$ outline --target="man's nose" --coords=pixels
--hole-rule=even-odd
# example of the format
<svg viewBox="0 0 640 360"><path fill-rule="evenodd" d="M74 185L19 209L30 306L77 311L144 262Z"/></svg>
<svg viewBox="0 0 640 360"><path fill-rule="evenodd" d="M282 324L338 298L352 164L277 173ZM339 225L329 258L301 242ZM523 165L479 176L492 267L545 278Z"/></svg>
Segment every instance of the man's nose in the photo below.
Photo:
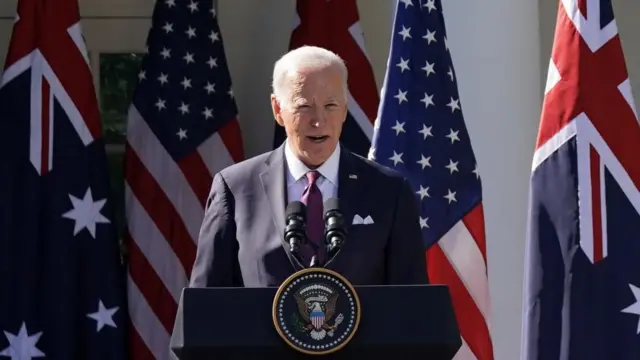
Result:
<svg viewBox="0 0 640 360"><path fill-rule="evenodd" d="M318 128L323 127L326 123L326 113L324 109L324 108L315 106L317 107L313 107L312 113L311 122L312 127L316 127Z"/></svg>

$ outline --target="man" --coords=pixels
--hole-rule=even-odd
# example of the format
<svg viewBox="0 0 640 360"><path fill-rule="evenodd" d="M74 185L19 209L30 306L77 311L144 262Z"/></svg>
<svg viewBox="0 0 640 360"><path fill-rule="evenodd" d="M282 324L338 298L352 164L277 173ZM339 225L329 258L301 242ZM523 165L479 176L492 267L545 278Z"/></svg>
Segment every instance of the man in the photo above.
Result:
<svg viewBox="0 0 640 360"><path fill-rule="evenodd" d="M295 265L289 246L284 240L286 205L292 201L300 201L306 204L309 243L318 245L306 247L302 253L306 255L304 266L309 266L310 257L315 254L320 261L328 260L322 240L324 229L322 204L327 198L338 197L347 225L348 237L340 250L326 267L339 272L355 285L428 283L417 204L410 184L398 173L350 152L338 144L342 127L347 115L347 71L343 61L335 54L322 48L306 46L289 52L276 62L273 73L272 109L276 122L285 128L287 139L278 149L241 162L224 169L214 177L200 234L196 258L191 277L190 287L239 286L251 287L276 286L300 268Z"/></svg>

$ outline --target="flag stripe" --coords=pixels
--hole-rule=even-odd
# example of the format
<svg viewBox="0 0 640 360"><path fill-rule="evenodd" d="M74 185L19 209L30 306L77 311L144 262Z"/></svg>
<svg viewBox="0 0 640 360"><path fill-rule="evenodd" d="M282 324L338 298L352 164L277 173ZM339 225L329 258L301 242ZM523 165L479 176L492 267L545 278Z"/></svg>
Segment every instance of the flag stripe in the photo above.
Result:
<svg viewBox="0 0 640 360"><path fill-rule="evenodd" d="M366 44L364 36L364 32L360 22L359 21L359 16L356 9L354 16L354 18L350 21L352 24L348 29L349 32L354 41L356 42L360 50L367 59L370 64L370 58L366 51ZM375 101L378 102L377 96ZM376 115L374 112L374 117Z"/></svg>
<svg viewBox="0 0 640 360"><path fill-rule="evenodd" d="M141 360L156 360L153 354L146 345L143 340L138 333L131 321L129 321L129 344L130 348L129 357L130 359Z"/></svg>
<svg viewBox="0 0 640 360"><path fill-rule="evenodd" d="M371 141L373 133L373 123L375 120L379 98L377 91L373 90L365 89L369 91L354 94L349 90L348 110L369 140ZM353 17L347 22L352 24L348 29L349 33L360 49L359 53L365 57L368 67L366 74L349 74L349 78L353 78L353 83L369 83L368 86L377 90L377 86L375 83L375 78L371 76L373 70L370 64L370 60L365 47L364 33L359 20L357 9L353 12L349 11L346 15ZM358 88L361 86L354 84L353 88ZM364 108L359 104L364 104Z"/></svg>
<svg viewBox="0 0 640 360"><path fill-rule="evenodd" d="M137 334L142 340L147 349L152 353L156 360L160 360L169 359L169 351L170 335L159 320L154 312L149 306L144 296L134 280L128 277L128 292L130 313L130 317Z"/></svg>
<svg viewBox="0 0 640 360"><path fill-rule="evenodd" d="M469 346L470 350L480 359L487 359L492 358L492 347L488 328L480 311L469 294L467 289L461 280L447 257L438 244L434 245L428 251L428 268L430 278L432 283L441 284L446 284L451 292L453 304L461 335L465 340Z"/></svg>
<svg viewBox="0 0 640 360"><path fill-rule="evenodd" d="M463 337L462 339L462 343L461 347L458 352L457 352L453 358L453 360L477 360L478 358L473 353L464 339Z"/></svg>
<svg viewBox="0 0 640 360"><path fill-rule="evenodd" d="M204 209L206 200L213 178L207 166L197 150L184 156L178 163L178 165L189 185L195 194L197 199L199 199L201 207ZM197 237L193 237L193 241L197 239Z"/></svg>
<svg viewBox="0 0 640 360"><path fill-rule="evenodd" d="M229 121L218 129L218 133L211 135L221 139L225 146L224 152L221 151L220 155L222 155L222 160L227 160L223 153L226 153L230 155L233 162L237 163L244 159L243 140L241 134L241 129L237 117ZM218 167L216 172L223 168L222 167ZM212 158L211 153L206 158ZM217 158L219 153L215 153Z"/></svg>
<svg viewBox="0 0 640 360"><path fill-rule="evenodd" d="M0 89L1 89L15 78L31 68L34 56L40 53L38 50L33 50L31 53L27 54L14 63L8 62L6 64L6 68L2 74L0 81ZM34 95L33 93L30 95Z"/></svg>
<svg viewBox="0 0 640 360"><path fill-rule="evenodd" d="M148 237L149 241L157 242L160 241L168 241L170 245L186 272L190 272L193 260L195 259L196 247L189 234L181 218L177 213L173 205L165 196L166 192L151 174L146 171L147 168L138 160L137 153L133 150L129 150L125 162L125 171L129 174L136 174L126 177L126 183L130 189L129 194L134 194L144 209L154 221L155 224L162 234L163 238L156 238L152 239ZM131 212L127 208L127 218L130 226L135 225L138 220L134 218L135 212ZM132 204L129 200L127 203ZM129 230L133 232L136 230Z"/></svg>
<svg viewBox="0 0 640 360"><path fill-rule="evenodd" d="M463 222L467 231L469 232L482 256L482 261L485 268L483 273L486 277L488 273L487 265L488 263L486 249L486 236L484 218L483 204L479 203L467 214L463 218ZM488 288L488 282L486 285Z"/></svg>
<svg viewBox="0 0 640 360"><path fill-rule="evenodd" d="M54 111L55 107L54 104L55 100L54 96L51 92L51 88L48 86L48 95L47 93L49 103L48 107L49 115L49 120L47 132L47 138L48 136L47 145L48 150L47 165L47 169L51 169L53 166L53 159L54 151L53 147L54 143L54 134L55 116ZM42 83L46 83L45 79ZM45 136L44 134L41 136Z"/></svg>
<svg viewBox="0 0 640 360"><path fill-rule="evenodd" d="M601 184L601 167L599 155L592 146L589 149L591 177L591 195L592 217L591 221L593 228L593 250L593 257L594 261L599 261L603 259L603 253L602 218L601 187L605 184Z"/></svg>
<svg viewBox="0 0 640 360"><path fill-rule="evenodd" d="M220 169L224 168L234 163L231 153L228 149L220 135L217 132L201 144L198 148L198 152L208 170L211 177ZM207 185L210 187L211 183Z"/></svg>
<svg viewBox="0 0 640 360"><path fill-rule="evenodd" d="M158 276L168 291L172 296L176 303L178 303L184 284L188 283L188 277L185 269L176 254L166 241L159 240L165 239L153 220L145 210L128 186L126 184L125 189L126 206L129 212L129 233L130 237L135 243L130 242L130 246L135 246L137 250L141 252L141 258L147 259L154 272L153 276ZM132 266L137 265L136 261L132 261Z"/></svg>
<svg viewBox="0 0 640 360"><path fill-rule="evenodd" d="M51 96L48 82L46 80L41 82L41 98L39 104L41 106L40 111L41 111L40 115L41 123L40 127L41 132L38 134L42 141L37 144L41 145L40 150L41 151L40 158L41 163L40 165L41 173L44 174L50 169L52 152L51 149L52 132L54 118L53 113L53 108L50 104L54 101Z"/></svg>
<svg viewBox="0 0 640 360"><path fill-rule="evenodd" d="M364 49L364 39L362 29L359 22L359 15L356 1L338 1L334 0L329 3L328 7L333 7L333 11L339 11L341 15L340 19L342 31L334 33L331 45L333 51L340 55L345 61L349 75L348 82L349 92L366 116L371 124L373 123L377 114L377 109L379 102L378 94L372 67ZM360 36L353 36L354 32L360 33Z"/></svg>
<svg viewBox="0 0 640 360"><path fill-rule="evenodd" d="M632 93L631 83L629 79L625 79L618 87L618 89L628 105L632 111L635 119L638 120L638 116L636 107L634 102L633 91Z"/></svg>
<svg viewBox="0 0 640 360"><path fill-rule="evenodd" d="M364 113L371 124L375 121L378 99L378 95L376 91L377 86L374 80L371 76L371 67L366 56L360 50L354 41L352 46L344 50L349 53L347 65L349 76L348 82L349 86L349 93L354 100L358 105L360 112ZM339 47L336 51L340 51Z"/></svg>
<svg viewBox="0 0 640 360"><path fill-rule="evenodd" d="M446 257L462 283L489 326L489 322L490 314L487 272L484 260L476 242L471 235L464 223L461 221L454 225L451 229L438 243L442 251Z"/></svg>
<svg viewBox="0 0 640 360"><path fill-rule="evenodd" d="M71 99L73 94L69 93L62 82L44 56L44 54L38 53L37 61L34 61L34 65L32 69L37 68L49 83L50 89L50 93L55 96L58 103L64 110L68 117L69 121L73 126L77 134L86 146L92 143L97 137L97 132L101 131L99 124L91 128L91 124L86 123L84 119L87 115L80 112L81 110L86 111L90 111L87 109L82 109ZM89 114L99 116L99 113ZM92 98L95 96L92 93Z"/></svg>
<svg viewBox="0 0 640 360"><path fill-rule="evenodd" d="M353 118L358 124L361 130L371 142L373 132L373 118L368 117L360 106L359 102L355 99L350 91L348 91L348 110Z"/></svg>
<svg viewBox="0 0 640 360"><path fill-rule="evenodd" d="M600 234L602 243L602 256L604 257L608 256L608 235L606 230L607 228L607 204L605 170L605 164L599 160L598 164L599 170L599 183L598 194L601 207L600 210L600 226L601 226L599 234Z"/></svg>
<svg viewBox="0 0 640 360"><path fill-rule="evenodd" d="M32 105L29 107L30 111L30 122L31 128L29 141L30 151L30 161L40 174L47 172L50 168L51 163L45 161L42 157L43 151L42 146L44 141L43 136L44 131L39 129L42 124L42 113L43 91L37 91L43 89L43 84L47 80L42 77L41 67L36 65L37 61L41 61L39 56L33 59L34 64L31 68L31 73L30 86L32 90L30 93L30 101ZM50 134L54 133L49 131Z"/></svg>
<svg viewBox="0 0 640 360"><path fill-rule="evenodd" d="M153 266L144 255L133 238L128 237L129 254L131 265L129 271L130 279L134 282L145 298L146 306L154 312L157 319L167 332L171 332L173 325L177 308L177 304L173 299L173 295L169 292L164 284L154 271ZM151 323L144 323L140 326L151 326Z"/></svg>
<svg viewBox="0 0 640 360"><path fill-rule="evenodd" d="M18 15L21 19L14 23L14 34L19 37L19 41L11 41L9 45L7 56L5 63L5 69L10 69L17 65L21 68L31 62L34 49L38 52L36 42L38 38L36 35L39 27L35 15L37 10L33 4L28 1L18 1ZM14 76L10 76L4 83L12 80Z"/></svg>
<svg viewBox="0 0 640 360"><path fill-rule="evenodd" d="M61 57L46 57L47 68L59 68L65 66L71 66L75 69L73 73L59 72L55 73L51 70L51 74L55 76L60 85L60 89L63 89L69 99L75 99L82 98L84 93L88 92L95 97L94 88L88 89L83 84L74 80L77 77L93 79L90 68L84 60L84 54L80 51L71 37L66 37L63 41L49 42L42 43L41 51L45 53L60 52L68 55ZM77 111L77 116L71 116L72 122L77 121L87 128L93 139L99 137L101 132L100 121L85 121L91 118L92 112L96 111L93 105L93 101L87 101L75 102L69 101ZM55 32L48 32L46 36L51 36L59 38ZM56 87L54 81L51 81L54 88ZM77 53L81 56L70 55Z"/></svg>
<svg viewBox="0 0 640 360"><path fill-rule="evenodd" d="M179 216L174 217L183 221L191 240L196 243L204 210L194 191L190 188L189 183L179 167L155 136L144 119L140 115L135 106L131 106L129 121L127 132L127 141L135 155L141 161L129 170L132 175L139 171L149 174L153 181L158 183L160 191L165 194ZM145 204L145 199L139 196L141 203ZM148 199L161 201L152 197ZM158 191L155 195L160 196Z"/></svg>
<svg viewBox="0 0 640 360"><path fill-rule="evenodd" d="M577 134L577 121L573 120L567 124L542 144L535 151L532 164L532 173L548 158L552 155L563 145Z"/></svg>

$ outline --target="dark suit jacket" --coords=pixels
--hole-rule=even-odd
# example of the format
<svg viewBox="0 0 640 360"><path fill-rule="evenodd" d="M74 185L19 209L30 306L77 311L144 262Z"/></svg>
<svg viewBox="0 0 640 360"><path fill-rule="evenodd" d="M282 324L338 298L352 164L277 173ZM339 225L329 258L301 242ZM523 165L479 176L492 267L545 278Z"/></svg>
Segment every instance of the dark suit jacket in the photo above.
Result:
<svg viewBox="0 0 640 360"><path fill-rule="evenodd" d="M288 247L283 238L285 224L286 188L284 145L277 149L233 165L221 171L214 177L199 237L197 253L190 280L190 287L242 286L247 287L277 286L300 268L295 265ZM350 152L342 147L339 166L338 195L348 228L348 236L341 249L327 267L340 273L355 285L400 284L428 283L425 252L422 242L417 203L410 185L399 173ZM356 214L362 217L370 216L375 223L366 225L352 225L352 220Z"/></svg>

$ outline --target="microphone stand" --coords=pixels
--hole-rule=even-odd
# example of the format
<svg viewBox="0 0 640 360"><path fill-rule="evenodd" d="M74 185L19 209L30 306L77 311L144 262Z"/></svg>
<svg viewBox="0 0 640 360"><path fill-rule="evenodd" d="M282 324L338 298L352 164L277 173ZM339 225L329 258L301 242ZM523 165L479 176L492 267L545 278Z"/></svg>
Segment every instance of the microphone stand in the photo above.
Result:
<svg viewBox="0 0 640 360"><path fill-rule="evenodd" d="M297 266L303 269L307 267L304 266L304 262L300 254L299 248L297 248L291 247L291 249L290 251L292 255L293 259Z"/></svg>

